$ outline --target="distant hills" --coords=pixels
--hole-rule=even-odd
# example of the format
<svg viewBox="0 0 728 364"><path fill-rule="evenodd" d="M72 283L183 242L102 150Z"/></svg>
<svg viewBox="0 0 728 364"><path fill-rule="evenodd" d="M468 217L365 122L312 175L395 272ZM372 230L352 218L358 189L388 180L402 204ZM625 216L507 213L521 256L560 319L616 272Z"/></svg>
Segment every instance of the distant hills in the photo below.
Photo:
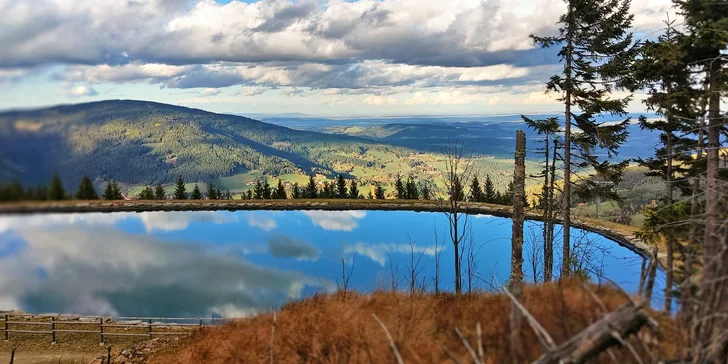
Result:
<svg viewBox="0 0 728 364"><path fill-rule="evenodd" d="M361 138L290 129L239 116L212 113L202 110L144 101L113 100L24 111L0 112L0 182L17 180L27 185L46 184L53 173L59 173L65 182L72 186L86 174L97 182L114 179L129 185L171 183L179 174L189 181L204 181L253 170L266 174L309 173L334 174L331 166L341 155L369 150L394 151L408 153L406 149L387 146Z"/></svg>

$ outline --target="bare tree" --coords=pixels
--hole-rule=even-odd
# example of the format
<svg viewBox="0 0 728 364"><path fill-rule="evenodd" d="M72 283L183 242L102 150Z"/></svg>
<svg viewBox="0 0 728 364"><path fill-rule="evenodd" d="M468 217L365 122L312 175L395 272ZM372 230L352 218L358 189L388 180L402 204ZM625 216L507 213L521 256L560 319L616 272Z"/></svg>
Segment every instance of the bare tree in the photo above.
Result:
<svg viewBox="0 0 728 364"><path fill-rule="evenodd" d="M409 233L408 235L410 251L410 262L408 267L407 265L407 270L409 274L409 284L410 294L414 295L417 288L418 277L424 268L419 268L420 263L424 255L426 249L422 250L419 255L416 254L415 249L415 244L409 236Z"/></svg>
<svg viewBox="0 0 728 364"><path fill-rule="evenodd" d="M454 247L455 281L455 290L457 294L461 293L462 289L461 256L461 248L460 244L465 237L469 221L467 213L472 203L465 198L464 183L470 179L473 170L472 159L463 157L463 146L452 143L448 137L448 145L444 155L445 161L445 172L442 176L442 181L445 186L448 200L440 199L440 205L448 220L449 224L449 235Z"/></svg>
<svg viewBox="0 0 728 364"><path fill-rule="evenodd" d="M439 239L436 225L433 221L434 228L435 242L435 246L434 257L433 257L435 265L435 276L433 280L435 294L439 294L440 274L440 259L442 248L439 243ZM443 245L444 247L444 240Z"/></svg>
<svg viewBox="0 0 728 364"><path fill-rule="evenodd" d="M341 281L337 280L336 279L338 290L343 292L346 295L349 286L349 282L353 274L354 267L355 263L355 259L356 255L352 255L352 262L350 267L348 271L346 269L345 262L345 258L341 257Z"/></svg>
<svg viewBox="0 0 728 364"><path fill-rule="evenodd" d="M398 263L394 266L391 257L392 256L388 254L389 265L390 269L390 288L392 292L394 292L398 290L399 276Z"/></svg>

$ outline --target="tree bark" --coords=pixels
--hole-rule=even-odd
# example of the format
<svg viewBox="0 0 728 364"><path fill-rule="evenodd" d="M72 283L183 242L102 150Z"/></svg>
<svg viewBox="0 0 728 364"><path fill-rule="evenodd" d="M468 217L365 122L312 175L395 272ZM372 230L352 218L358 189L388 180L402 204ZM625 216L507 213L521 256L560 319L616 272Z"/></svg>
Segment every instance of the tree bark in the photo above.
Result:
<svg viewBox="0 0 728 364"><path fill-rule="evenodd" d="M648 322L648 318L642 310L642 304L636 305L629 303L607 315L553 350L543 355L532 364L561 363L582 363L597 355L611 346L620 344L620 340L626 340L627 336L638 331L642 326Z"/></svg>
<svg viewBox="0 0 728 364"><path fill-rule="evenodd" d="M516 137L516 149L515 156L514 183L512 231L512 242L511 273L510 280L511 284L520 284L523 277L523 245L524 239L523 235L524 219L525 176L525 165L526 143L525 134L522 130L518 130Z"/></svg>
<svg viewBox="0 0 728 364"><path fill-rule="evenodd" d="M573 18L573 8L570 1L567 12L569 19L568 23L567 38L568 45L565 60L565 73L566 83L565 106L564 157L564 185L563 192L564 196L563 217L563 252L561 272L561 278L568 277L571 273L570 234L571 216L570 212L571 202L570 186L571 168L570 160L571 158L571 95L573 43L573 30L575 26Z"/></svg>

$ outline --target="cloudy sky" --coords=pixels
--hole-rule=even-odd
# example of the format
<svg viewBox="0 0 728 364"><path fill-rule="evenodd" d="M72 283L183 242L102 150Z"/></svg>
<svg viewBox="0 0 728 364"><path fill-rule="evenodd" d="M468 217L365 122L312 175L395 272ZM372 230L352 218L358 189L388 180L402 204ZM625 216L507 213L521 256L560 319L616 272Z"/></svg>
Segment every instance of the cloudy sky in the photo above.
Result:
<svg viewBox="0 0 728 364"><path fill-rule="evenodd" d="M278 113L295 112L329 116L514 113L558 110L551 97L543 94L545 80L559 69L554 51L535 49L527 34L551 34L564 7L563 0L263 0L257 1L215 0L0 0L0 109L22 108L110 99L141 99L233 113ZM659 29L666 12L674 13L668 0L633 0L634 32L645 37ZM643 110L637 100L631 110Z"/></svg>

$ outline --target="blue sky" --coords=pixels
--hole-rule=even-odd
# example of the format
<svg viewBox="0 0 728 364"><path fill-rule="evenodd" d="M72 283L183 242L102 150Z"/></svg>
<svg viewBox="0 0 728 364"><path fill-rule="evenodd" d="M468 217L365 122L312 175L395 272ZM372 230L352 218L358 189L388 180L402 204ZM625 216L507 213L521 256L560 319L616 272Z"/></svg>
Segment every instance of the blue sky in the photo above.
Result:
<svg viewBox="0 0 728 364"><path fill-rule="evenodd" d="M222 0L78 0L48 0L41 2L0 0L0 96L0 110L112 99L142 99L232 113L282 113L295 112L326 116L434 115L549 112L560 109L553 96L544 94L544 82L560 69L553 51L534 49L528 34L553 34L556 21L565 8L562 0L467 0L438 1L424 0L268 0L254 1ZM661 28L665 12L674 13L668 0L633 0L632 10L635 15L634 32L647 35ZM630 111L643 112L639 94L630 107Z"/></svg>

